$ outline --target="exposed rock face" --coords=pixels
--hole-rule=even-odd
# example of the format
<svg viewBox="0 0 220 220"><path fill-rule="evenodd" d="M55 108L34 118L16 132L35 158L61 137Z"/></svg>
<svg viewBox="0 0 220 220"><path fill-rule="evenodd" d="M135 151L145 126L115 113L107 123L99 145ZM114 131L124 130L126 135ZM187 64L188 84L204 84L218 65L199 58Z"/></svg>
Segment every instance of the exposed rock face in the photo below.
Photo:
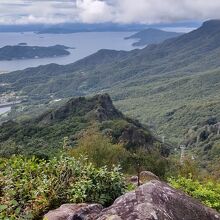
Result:
<svg viewBox="0 0 220 220"><path fill-rule="evenodd" d="M153 173L149 171L142 171L140 174L140 178L138 182L138 176L133 176L129 179L130 183L135 184L133 185L138 186L139 182L140 182L141 185L145 183L150 181L151 180L160 180L158 176L157 176Z"/></svg>
<svg viewBox="0 0 220 220"><path fill-rule="evenodd" d="M113 218L113 219L132 220L138 219L139 220L192 220L216 220L220 219L220 214L211 209L204 206L197 201L186 195L172 188L166 184L159 181L155 180L141 186L134 191L126 194L118 198L111 207L103 210L97 219L100 220L107 220Z"/></svg>
<svg viewBox="0 0 220 220"><path fill-rule="evenodd" d="M140 174L141 178L148 180L159 180L159 177L157 176L153 173L149 171L142 171Z"/></svg>
<svg viewBox="0 0 220 220"><path fill-rule="evenodd" d="M97 95L91 98L82 97L70 99L66 104L55 110L51 110L40 116L37 120L38 123L48 124L54 121L58 121L63 120L67 118L72 115L77 116L83 116L98 120L99 121L110 120L119 118L123 118L123 114L115 108L109 95L107 94L100 94L102 95Z"/></svg>
<svg viewBox="0 0 220 220"><path fill-rule="evenodd" d="M144 130L137 128L139 127L133 126L131 125L124 129L124 130L121 135L119 139L119 141L129 148L129 147L138 146L150 147L150 144L151 146L154 140L153 137L149 131L148 135Z"/></svg>
<svg viewBox="0 0 220 220"><path fill-rule="evenodd" d="M96 204L92 205L81 204L75 205L62 205L59 209L49 212L45 217L49 220L184 220L220 220L220 214L213 210L204 206L196 200L179 191L172 188L165 183L155 180L141 186L134 191L128 193L118 198L113 205L108 208L102 210L101 206Z"/></svg>
<svg viewBox="0 0 220 220"><path fill-rule="evenodd" d="M59 208L55 210L51 211L45 215L44 219L47 220L86 220L95 219L98 214L100 213L103 208L101 205L97 204L66 204L64 205L63 205Z"/></svg>

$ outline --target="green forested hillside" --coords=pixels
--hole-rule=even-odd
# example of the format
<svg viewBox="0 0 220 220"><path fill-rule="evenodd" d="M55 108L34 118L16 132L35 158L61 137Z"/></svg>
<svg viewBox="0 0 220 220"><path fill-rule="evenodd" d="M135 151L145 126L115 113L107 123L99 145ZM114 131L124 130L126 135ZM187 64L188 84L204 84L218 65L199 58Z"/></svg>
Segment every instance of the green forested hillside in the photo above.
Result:
<svg viewBox="0 0 220 220"><path fill-rule="evenodd" d="M160 77L156 80L150 81L147 83L141 83L126 85L121 91L121 87L116 87L112 89L115 99L115 104L123 111L127 114L139 119L147 123L152 124L153 128L164 134L176 142L181 141L184 137L184 133L192 126L203 123L211 117L214 116L220 121L220 111L219 113L220 101L219 95L220 89L220 70L215 70L196 74L189 76L175 76L167 78Z"/></svg>
<svg viewBox="0 0 220 220"><path fill-rule="evenodd" d="M54 155L62 150L62 147L68 145L71 149L76 146L78 138L84 131L91 129L95 129L107 135L111 139L113 143L120 143L128 149L134 149L138 147L146 148L149 151L159 149L163 155L169 155L169 149L167 145L161 145L159 140L152 134L148 128L143 126L139 122L126 117L114 107L110 98L107 94L103 95L99 95L89 98L82 97L70 99L67 103L57 108L48 111L35 118L20 122L7 121L0 126L0 155L6 157L10 156L13 154L36 155L40 157L46 157Z"/></svg>

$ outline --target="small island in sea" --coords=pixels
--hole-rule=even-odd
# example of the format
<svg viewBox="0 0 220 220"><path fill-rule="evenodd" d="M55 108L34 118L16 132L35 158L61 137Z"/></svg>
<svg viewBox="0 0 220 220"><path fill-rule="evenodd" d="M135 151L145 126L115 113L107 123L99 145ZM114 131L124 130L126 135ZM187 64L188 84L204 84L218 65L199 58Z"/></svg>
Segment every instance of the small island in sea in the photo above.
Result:
<svg viewBox="0 0 220 220"><path fill-rule="evenodd" d="M27 43L23 42L16 44L19 46L27 46Z"/></svg>
<svg viewBox="0 0 220 220"><path fill-rule="evenodd" d="M45 47L41 46L28 46L23 44L25 43L21 43L18 45L10 46L10 45L0 48L0 61L5 61L25 59L30 59L45 58L49 58L62 56L66 56L70 54L71 53L67 50L69 49L73 49L75 48L70 48L63 45L58 45Z"/></svg>

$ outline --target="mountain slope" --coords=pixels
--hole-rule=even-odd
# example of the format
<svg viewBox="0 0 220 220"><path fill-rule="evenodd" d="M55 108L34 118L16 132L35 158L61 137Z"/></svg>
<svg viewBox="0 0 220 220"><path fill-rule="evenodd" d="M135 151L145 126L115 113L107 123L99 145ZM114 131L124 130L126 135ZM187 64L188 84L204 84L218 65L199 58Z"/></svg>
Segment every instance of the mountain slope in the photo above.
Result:
<svg viewBox="0 0 220 220"><path fill-rule="evenodd" d="M77 135L82 131L95 126L102 132L110 135L113 142L120 143L129 148L144 147L150 151L155 149L155 144L160 145L160 141L152 135L148 128L145 127L138 122L126 117L114 107L110 98L107 94L99 95L89 98L82 97L70 99L68 102L56 109L49 110L38 117L30 120L19 123L10 121L3 123L0 127L0 156L9 156L12 154L28 154L41 156L43 155L50 156L55 154L61 150L65 139L68 139L70 146L74 147L77 141ZM167 146L163 145L161 151L166 156L169 152Z"/></svg>
<svg viewBox="0 0 220 220"><path fill-rule="evenodd" d="M149 28L150 29L143 30L137 33L132 35L132 36L127 37L124 39L137 39L140 41L133 43L133 46L144 46L150 44L157 44L162 42L168 39L180 36L181 35L182 35L181 33L169 32L157 29Z"/></svg>
<svg viewBox="0 0 220 220"><path fill-rule="evenodd" d="M220 177L219 160L220 162L220 124L219 117L213 115L208 118L209 119L205 121L201 124L192 127L186 132L185 139L182 143L186 146L186 154L193 155L193 157L200 165L200 167L204 168L210 173L214 173L217 179L218 178Z"/></svg>

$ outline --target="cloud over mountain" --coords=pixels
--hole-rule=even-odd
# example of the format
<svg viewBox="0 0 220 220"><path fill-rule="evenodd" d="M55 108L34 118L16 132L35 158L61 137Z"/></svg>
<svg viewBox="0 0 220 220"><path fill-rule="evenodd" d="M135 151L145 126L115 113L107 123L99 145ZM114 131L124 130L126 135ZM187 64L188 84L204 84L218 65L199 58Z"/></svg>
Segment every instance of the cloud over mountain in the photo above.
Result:
<svg viewBox="0 0 220 220"><path fill-rule="evenodd" d="M15 0L11 1L5 0L0 0L0 24L19 24L42 23L52 23L75 22L96 23L105 22L128 23L143 23L148 24L166 22L173 22L187 20L202 20L220 18L220 0L138 0L63 0Z"/></svg>

